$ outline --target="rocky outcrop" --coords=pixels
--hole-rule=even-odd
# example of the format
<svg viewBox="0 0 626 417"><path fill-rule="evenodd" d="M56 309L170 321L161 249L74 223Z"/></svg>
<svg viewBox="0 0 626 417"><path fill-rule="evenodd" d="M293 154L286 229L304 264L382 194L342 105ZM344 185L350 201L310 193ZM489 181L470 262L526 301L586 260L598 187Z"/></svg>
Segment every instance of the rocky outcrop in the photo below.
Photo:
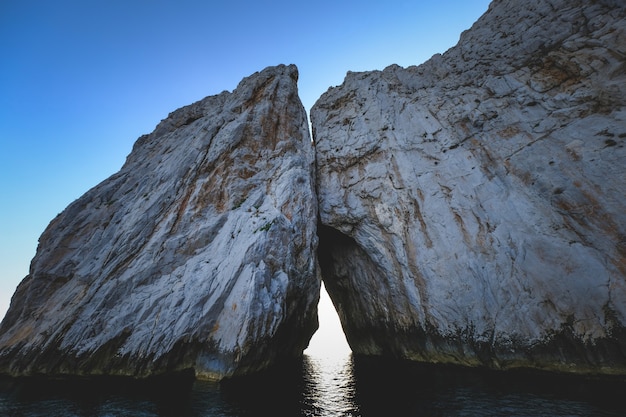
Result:
<svg viewBox="0 0 626 417"><path fill-rule="evenodd" d="M316 266L316 201L314 191L314 157L306 115L297 95L297 70L294 65L269 68L242 81L235 91L206 98L172 113L150 134L138 139L122 170L87 192L54 219L43 234L29 274L20 285L0 329L0 371L13 375L56 374L145 376L192 369L199 378L218 378L264 369L281 358L299 356L317 327L316 308L320 286Z"/></svg>
<svg viewBox="0 0 626 417"><path fill-rule="evenodd" d="M323 95L311 111L315 152L308 133L306 114L297 96L295 66L274 66L243 80L234 92L212 96L171 113L151 134L139 138L121 171L89 191L53 220L42 236L28 276L20 284L0 328L0 372L12 375L55 374L148 376L191 369L199 378L220 378L253 372L302 353L317 325L316 308L320 287L317 260L354 353L504 369L530 367L571 372L626 374L626 6L618 0L540 0L530 4L512 0L497 0L455 47L417 67L348 74L344 83Z"/></svg>
<svg viewBox="0 0 626 417"><path fill-rule="evenodd" d="M544 0L528 3L511 0L499 0L465 33L455 47L417 67L390 66L383 71L348 74L343 84L325 93L310 112L316 149L320 228L320 259L325 285L338 310L350 346L357 353L498 368L531 367L574 372L626 373L626 48L626 11L623 1Z"/></svg>

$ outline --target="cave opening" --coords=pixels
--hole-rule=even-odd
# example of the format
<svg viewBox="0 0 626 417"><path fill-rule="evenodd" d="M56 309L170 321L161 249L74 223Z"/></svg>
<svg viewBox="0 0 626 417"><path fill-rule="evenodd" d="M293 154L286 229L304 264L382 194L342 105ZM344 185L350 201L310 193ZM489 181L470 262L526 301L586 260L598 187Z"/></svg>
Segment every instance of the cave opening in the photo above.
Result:
<svg viewBox="0 0 626 417"><path fill-rule="evenodd" d="M347 248L356 244L352 239L331 227L319 224L318 229L319 242L318 247L318 258L321 271L322 281L320 292L320 300L318 304L318 311L319 327L313 336L305 353L310 355L323 356L343 356L351 352L350 348L345 335L337 308L333 300L337 301L342 299L341 291L337 287L336 270L339 263L339 257L344 256ZM330 292L334 293L332 298Z"/></svg>
<svg viewBox="0 0 626 417"><path fill-rule="evenodd" d="M320 357L339 356L345 356L351 352L344 333L336 310L328 294L323 281L320 292L320 300L318 304L318 311L319 327L312 337L307 348L304 353L308 355Z"/></svg>

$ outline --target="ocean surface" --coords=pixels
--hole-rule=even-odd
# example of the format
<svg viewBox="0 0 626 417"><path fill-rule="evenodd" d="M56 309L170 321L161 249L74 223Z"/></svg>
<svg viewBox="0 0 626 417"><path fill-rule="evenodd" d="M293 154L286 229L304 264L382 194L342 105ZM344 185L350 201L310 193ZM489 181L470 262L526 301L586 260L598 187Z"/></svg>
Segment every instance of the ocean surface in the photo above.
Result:
<svg viewBox="0 0 626 417"><path fill-rule="evenodd" d="M253 378L222 384L197 381L186 379L148 384L131 383L124 379L90 380L48 380L0 380L0 416L90 416L158 416L181 417L292 416L522 416L579 416L583 417L626 416L626 381L558 376L534 373L509 373L487 372L449 367L436 367L355 357L347 353L343 355L327 356L305 355L303 359L274 372Z"/></svg>

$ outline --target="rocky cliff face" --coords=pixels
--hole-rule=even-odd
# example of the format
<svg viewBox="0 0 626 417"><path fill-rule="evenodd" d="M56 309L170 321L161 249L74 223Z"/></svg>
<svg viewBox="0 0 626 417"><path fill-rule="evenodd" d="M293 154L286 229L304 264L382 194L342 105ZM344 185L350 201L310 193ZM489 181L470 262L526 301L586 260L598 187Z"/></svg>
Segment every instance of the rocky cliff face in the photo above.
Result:
<svg viewBox="0 0 626 417"><path fill-rule="evenodd" d="M218 378L261 370L282 358L300 355L316 327L316 304L319 294L318 255L326 286L337 308L350 344L355 353L497 368L531 367L572 372L626 373L626 6L620 1L542 0L531 3L498 0L452 49L419 66L349 74L342 85L325 93L311 111L316 151L311 146L305 113L297 96L295 66L271 67L242 81L235 91L210 97L174 112L150 134L139 139L122 170L85 194L54 219L42 236L30 273L20 285L0 329L0 372L11 374L111 374L144 376L191 369L201 378Z"/></svg>
<svg viewBox="0 0 626 417"><path fill-rule="evenodd" d="M389 67L382 71L349 74L342 85L325 93L311 111L317 162L317 184L320 218L320 258L325 284L339 312L350 345L356 353L393 356L423 361L481 365L502 369L523 366L578 372L626 373L626 50L626 7L619 1L542 0L530 3L500 0L463 36L457 46L417 67Z"/></svg>
<svg viewBox="0 0 626 417"><path fill-rule="evenodd" d="M144 376L191 369L200 377L215 378L263 369L280 358L300 355L317 326L316 307L320 289L316 266L316 201L314 191L314 155L305 112L297 95L297 70L293 65L268 68L243 80L234 92L209 97L172 113L151 134L139 138L121 171L89 191L53 220L42 236L28 276L19 286L0 331L0 370L10 374L112 374Z"/></svg>

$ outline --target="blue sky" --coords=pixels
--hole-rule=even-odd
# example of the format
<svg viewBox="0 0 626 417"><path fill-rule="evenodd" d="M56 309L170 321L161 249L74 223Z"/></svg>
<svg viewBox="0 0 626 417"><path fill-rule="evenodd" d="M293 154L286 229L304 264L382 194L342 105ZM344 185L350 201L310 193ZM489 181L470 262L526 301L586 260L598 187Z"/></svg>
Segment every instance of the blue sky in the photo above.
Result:
<svg viewBox="0 0 626 417"><path fill-rule="evenodd" d="M297 64L300 73L299 94L307 111L325 90L341 83L347 71L380 70L391 64L416 65L456 44L462 31L467 29L488 9L488 0L386 1L284 1L108 0L55 1L3 0L0 4L0 315L3 317L15 288L27 273L40 236L47 224L73 200L120 169L136 138L151 131L169 112L209 95L234 89L242 78L273 64Z"/></svg>

